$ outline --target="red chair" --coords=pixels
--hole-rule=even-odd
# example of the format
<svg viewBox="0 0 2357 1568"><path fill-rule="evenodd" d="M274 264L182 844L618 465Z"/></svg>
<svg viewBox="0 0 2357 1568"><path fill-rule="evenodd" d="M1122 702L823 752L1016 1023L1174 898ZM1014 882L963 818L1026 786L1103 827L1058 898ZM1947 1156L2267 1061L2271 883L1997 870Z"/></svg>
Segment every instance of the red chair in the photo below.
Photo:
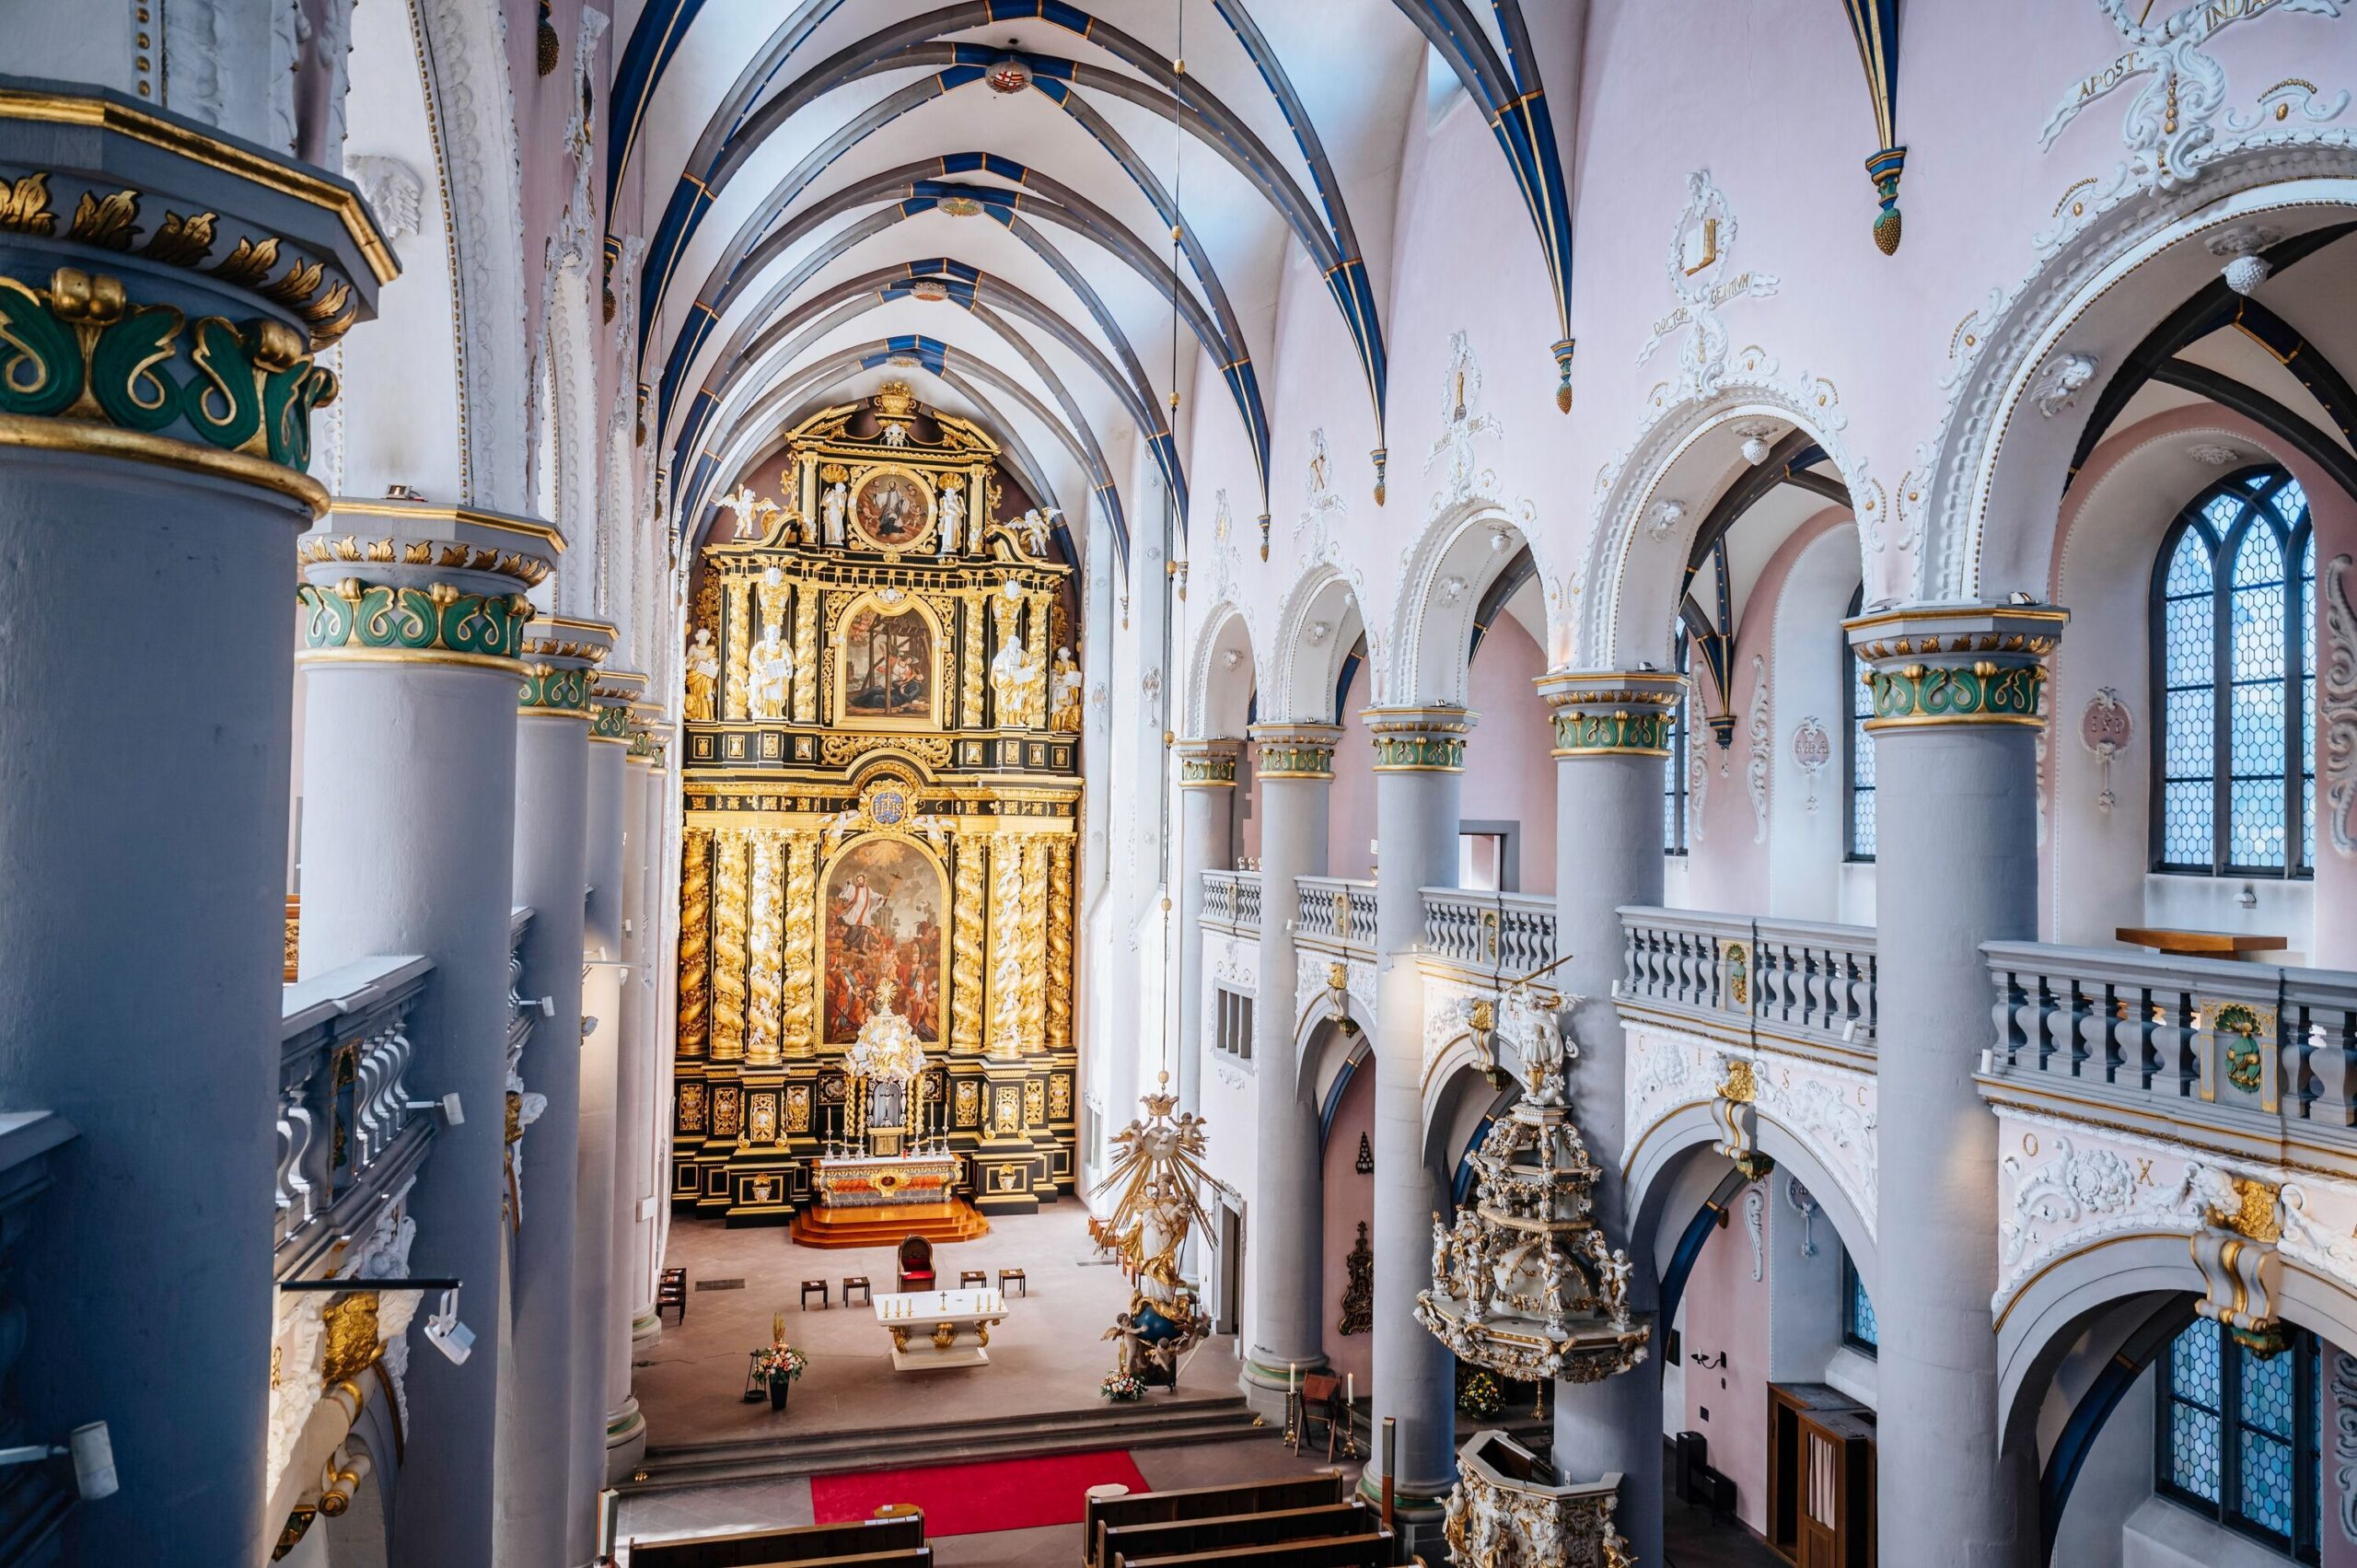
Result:
<svg viewBox="0 0 2357 1568"><path fill-rule="evenodd" d="M903 1293L934 1291L938 1288L934 1266L932 1243L921 1236L910 1235L900 1243L898 1249L899 1290Z"/></svg>

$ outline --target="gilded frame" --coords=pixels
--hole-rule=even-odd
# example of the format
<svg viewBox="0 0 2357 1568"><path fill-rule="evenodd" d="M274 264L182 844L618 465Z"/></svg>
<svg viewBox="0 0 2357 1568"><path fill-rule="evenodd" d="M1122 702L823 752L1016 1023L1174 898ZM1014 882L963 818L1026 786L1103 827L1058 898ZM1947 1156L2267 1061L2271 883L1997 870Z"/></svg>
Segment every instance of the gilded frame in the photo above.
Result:
<svg viewBox="0 0 2357 1568"><path fill-rule="evenodd" d="M937 733L953 727L944 710L946 688L955 676L948 633L939 614L919 594L909 594L888 604L873 589L859 593L840 610L829 629L829 702L834 728L864 731ZM854 714L847 709L848 628L854 618L867 609L888 618L913 612L923 619L930 635L927 708L925 714L872 717Z"/></svg>
<svg viewBox="0 0 2357 1568"><path fill-rule="evenodd" d="M815 868L814 888L819 905L815 912L818 970L814 978L814 1011L817 1016L812 1044L814 1052L831 1052L839 1059L852 1042L827 1040L825 977L830 970L830 926L827 903L833 872L843 858L862 846L882 840L911 846L932 867L938 887L939 971L944 983L935 1002L933 1040L926 1041L928 1071L934 1064L930 1053L938 1052L946 1063L949 1045L952 935L958 913L954 900L955 885L949 866L929 844L913 833L877 829L846 839L834 851L820 855Z"/></svg>
<svg viewBox="0 0 2357 1568"><path fill-rule="evenodd" d="M936 471L900 463L880 463L854 470L854 478L847 492L846 523L850 535L868 548L892 554L922 553L932 551L937 528L939 501ZM897 543L888 543L868 531L860 521L860 500L873 484L889 475L906 479L923 497L923 517L914 536Z"/></svg>

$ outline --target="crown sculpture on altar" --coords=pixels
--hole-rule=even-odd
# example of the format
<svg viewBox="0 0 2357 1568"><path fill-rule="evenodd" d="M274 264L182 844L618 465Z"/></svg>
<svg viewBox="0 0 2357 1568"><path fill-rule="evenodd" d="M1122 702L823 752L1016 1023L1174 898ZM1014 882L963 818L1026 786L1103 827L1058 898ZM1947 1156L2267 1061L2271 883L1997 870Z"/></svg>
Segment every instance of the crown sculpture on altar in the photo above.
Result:
<svg viewBox="0 0 2357 1568"><path fill-rule="evenodd" d="M1179 1275L1179 1257L1193 1225L1208 1224L1198 1195L1204 1179L1205 1128L1194 1113L1175 1114L1178 1098L1167 1092L1167 1071L1160 1074L1161 1089L1141 1098L1146 1114L1113 1137L1113 1167L1090 1195L1120 1194L1109 1218L1090 1221L1092 1235L1114 1251L1134 1283L1132 1301L1103 1337L1118 1342L1116 1372L1106 1384L1157 1382L1175 1388L1179 1358L1209 1332L1210 1321Z"/></svg>
<svg viewBox="0 0 2357 1568"><path fill-rule="evenodd" d="M898 983L888 978L877 982L872 996L872 1011L843 1059L846 1072L853 1077L905 1082L916 1076L924 1067L923 1044L911 1024L892 1006L898 995Z"/></svg>
<svg viewBox="0 0 2357 1568"><path fill-rule="evenodd" d="M1535 983L1569 954L1467 1005L1464 1040L1492 1085L1519 1084L1520 1097L1469 1157L1475 1172L1474 1194L1449 1228L1434 1215L1433 1285L1418 1296L1414 1316L1460 1359L1512 1379L1594 1382L1631 1370L1645 1359L1651 1323L1630 1309L1631 1265L1625 1252L1612 1248L1593 1209L1599 1177L1568 1105L1565 1071L1579 1053L1562 1026L1562 1010L1580 1000ZM1562 1485L1544 1464L1524 1454L1512 1462L1475 1462L1502 1458L1503 1434L1484 1432L1466 1446L1446 1526L1456 1559L1492 1568L1617 1568L1627 1561L1627 1544L1611 1524L1619 1478ZM1506 1069L1502 1046L1518 1058L1518 1070Z"/></svg>

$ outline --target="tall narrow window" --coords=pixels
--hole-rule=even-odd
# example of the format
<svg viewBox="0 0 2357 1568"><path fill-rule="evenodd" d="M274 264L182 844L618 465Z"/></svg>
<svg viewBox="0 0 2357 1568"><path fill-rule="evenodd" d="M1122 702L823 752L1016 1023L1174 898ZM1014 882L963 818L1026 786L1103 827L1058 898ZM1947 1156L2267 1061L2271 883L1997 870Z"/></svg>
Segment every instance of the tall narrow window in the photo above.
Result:
<svg viewBox="0 0 2357 1568"><path fill-rule="evenodd" d="M2313 1335L2298 1330L2285 1351L2268 1358L2234 1341L2213 1321L2191 1323L2167 1348L2156 1370L2161 1404L2155 1424L2155 1489L2177 1502L2307 1562L2316 1562L2321 1528L2319 1344Z"/></svg>
<svg viewBox="0 0 2357 1568"><path fill-rule="evenodd" d="M1673 708L1664 787L1664 852L1669 855L1685 855L1688 851L1687 818L1688 808L1688 749L1689 745L1691 697L1689 686ZM1678 636L1676 667L1681 675L1688 673L1688 642L1681 628Z"/></svg>
<svg viewBox="0 0 2357 1568"><path fill-rule="evenodd" d="M1873 698L1844 631L1842 634L1842 667L1848 695L1844 754L1845 857L1852 862L1871 862L1875 859L1876 795L1874 741L1864 726L1874 715ZM1863 584L1849 603L1848 617L1856 618L1863 607Z"/></svg>
<svg viewBox="0 0 2357 1568"><path fill-rule="evenodd" d="M1879 1342L1878 1319L1872 1300L1846 1249L1842 1254L1843 1338L1845 1343L1870 1355L1877 1355Z"/></svg>
<svg viewBox="0 0 2357 1568"><path fill-rule="evenodd" d="M2315 645L2308 610L2314 587L2314 557L2306 496L2288 472L2271 468L2239 474L2203 492L2172 526L2154 564L2152 620L2154 707L2157 722L2153 809L2153 865L2156 870L2203 875L2308 876L2313 861Z"/></svg>

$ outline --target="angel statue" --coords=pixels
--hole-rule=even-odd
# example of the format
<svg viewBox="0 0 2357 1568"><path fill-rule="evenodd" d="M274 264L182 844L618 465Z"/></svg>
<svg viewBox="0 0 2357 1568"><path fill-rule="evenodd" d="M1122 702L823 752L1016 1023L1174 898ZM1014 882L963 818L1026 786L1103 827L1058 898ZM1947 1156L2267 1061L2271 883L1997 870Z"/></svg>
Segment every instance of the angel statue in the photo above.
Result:
<svg viewBox="0 0 2357 1568"><path fill-rule="evenodd" d="M732 513L736 520L731 538L737 541L758 540L764 536L768 519L775 516L778 508L756 494L749 485L741 485L737 491L721 497L716 505Z"/></svg>
<svg viewBox="0 0 2357 1568"><path fill-rule="evenodd" d="M711 720L716 717L716 689L721 668L717 651L713 645L709 628L698 628L687 656L685 674L685 717L691 720Z"/></svg>
<svg viewBox="0 0 2357 1568"><path fill-rule="evenodd" d="M821 505L823 521L823 538L826 545L840 548L846 544L845 521L849 502L847 484L838 480L825 492Z"/></svg>
<svg viewBox="0 0 2357 1568"><path fill-rule="evenodd" d="M1064 514L1057 507L1039 508L1034 507L1027 511L1010 525L1027 555L1044 559L1048 552L1048 542L1051 525Z"/></svg>
<svg viewBox="0 0 2357 1568"><path fill-rule="evenodd" d="M750 649L749 661L753 676L753 717L776 719L784 717L788 700L792 654L783 638L781 623L773 621L765 624L762 636Z"/></svg>
<svg viewBox="0 0 2357 1568"><path fill-rule="evenodd" d="M945 476L938 511L941 534L939 552L942 556L952 556L960 552L966 509L965 497L955 476Z"/></svg>
<svg viewBox="0 0 2357 1568"><path fill-rule="evenodd" d="M1051 684L1051 713L1050 727L1060 732L1075 733L1081 729L1084 677L1070 646L1058 648Z"/></svg>

